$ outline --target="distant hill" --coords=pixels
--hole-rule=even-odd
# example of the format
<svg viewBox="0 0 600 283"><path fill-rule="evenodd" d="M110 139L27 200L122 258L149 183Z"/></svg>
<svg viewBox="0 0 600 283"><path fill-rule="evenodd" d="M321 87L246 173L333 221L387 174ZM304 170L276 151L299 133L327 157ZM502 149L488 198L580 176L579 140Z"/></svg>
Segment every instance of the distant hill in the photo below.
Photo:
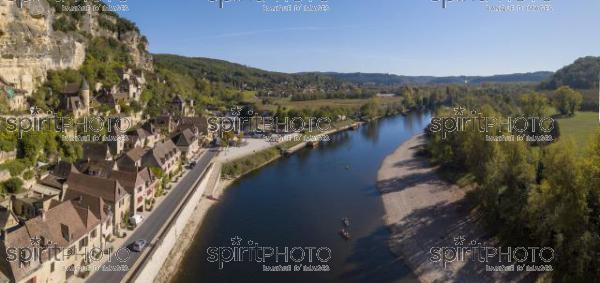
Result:
<svg viewBox="0 0 600 283"><path fill-rule="evenodd" d="M449 76L445 77L423 76L404 76L391 74L373 73L337 73L333 72L321 73L337 79L362 85L388 86L397 85L417 85L436 84L440 85L445 84L466 84L476 85L484 83L539 83L551 77L553 73L551 72L539 71L541 72L508 74L489 76Z"/></svg>
<svg viewBox="0 0 600 283"><path fill-rule="evenodd" d="M546 89L555 89L564 85L579 89L592 89L598 87L598 77L600 73L600 57L587 56L577 59L575 62L560 69L550 78L546 81L542 83L542 87Z"/></svg>
<svg viewBox="0 0 600 283"><path fill-rule="evenodd" d="M322 74L292 74L267 71L243 65L222 60L198 57L188 57L166 54L156 54L154 57L154 63L160 69L166 70L199 79L206 79L212 82L220 82L240 88L254 89L273 88L279 86L286 86L303 87L312 84L321 86L326 85L336 85L335 80L329 76Z"/></svg>
<svg viewBox="0 0 600 283"><path fill-rule="evenodd" d="M423 76L406 76L378 73L351 73L317 72L287 73L267 71L221 60L197 57L192 58L175 55L161 54L155 54L154 59L157 67L198 78L204 78L212 82L221 82L241 88L250 88L254 89L271 88L284 85L302 88L310 85L330 89L337 89L343 83L348 83L366 86L386 86L440 84L464 84L465 80L469 84L476 85L484 83L539 83L550 78L553 72L540 72L485 76L451 76L445 77Z"/></svg>

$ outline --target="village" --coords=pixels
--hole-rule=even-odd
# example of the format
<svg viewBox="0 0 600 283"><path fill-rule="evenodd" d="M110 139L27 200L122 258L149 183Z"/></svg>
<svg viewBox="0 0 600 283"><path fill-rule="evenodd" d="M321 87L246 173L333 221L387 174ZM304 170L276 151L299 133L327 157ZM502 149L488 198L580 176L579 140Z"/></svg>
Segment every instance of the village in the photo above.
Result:
<svg viewBox="0 0 600 283"><path fill-rule="evenodd" d="M212 141L212 136L207 133L206 119L195 115L193 102L174 94L170 108L161 116L144 119L140 113L125 113L121 108L139 101L145 82L143 73L126 69L121 74L121 84L108 87L97 84L92 89L86 80L65 86L61 94L60 112L78 119L91 115L110 113L135 125L124 133L110 132L119 138L106 138L104 142L83 142L83 158L74 162L58 160L53 164L41 164L46 170L34 168L35 178L16 177L24 183L18 193L7 195L0 203L0 243L2 254L18 246L18 251L13 258L4 254L0 259L0 282L63 282L74 277L85 278L91 271L85 267L91 264L91 257L113 252L152 211L182 177L194 167ZM11 112L27 111L27 92L0 78L0 94L7 96ZM0 164L17 158L17 150L0 152ZM0 170L0 182L12 179L8 170ZM74 130L65 134L72 135L77 134Z"/></svg>

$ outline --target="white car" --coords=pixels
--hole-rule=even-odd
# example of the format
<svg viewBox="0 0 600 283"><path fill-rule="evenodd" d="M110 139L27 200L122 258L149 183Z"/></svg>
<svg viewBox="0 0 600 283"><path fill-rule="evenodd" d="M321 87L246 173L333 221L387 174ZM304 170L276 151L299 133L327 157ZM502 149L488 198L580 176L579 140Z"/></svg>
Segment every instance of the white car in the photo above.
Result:
<svg viewBox="0 0 600 283"><path fill-rule="evenodd" d="M143 216L138 214L133 214L135 215L131 216L129 220L131 224L135 225L136 226L140 224L143 220Z"/></svg>

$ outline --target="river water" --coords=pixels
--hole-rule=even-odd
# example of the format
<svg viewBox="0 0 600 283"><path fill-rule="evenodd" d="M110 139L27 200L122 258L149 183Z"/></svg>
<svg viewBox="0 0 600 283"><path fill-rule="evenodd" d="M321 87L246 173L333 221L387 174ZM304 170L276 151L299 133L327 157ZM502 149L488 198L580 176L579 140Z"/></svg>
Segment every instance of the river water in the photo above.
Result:
<svg viewBox="0 0 600 283"><path fill-rule="evenodd" d="M182 264L173 282L414 282L414 276L408 267L391 254L387 246L389 234L382 220L384 213L382 202L376 187L376 175L382 160L402 143L415 134L422 132L431 119L430 113L412 113L406 116L396 116L369 123L354 131L346 131L331 136L331 141L315 149L306 149L272 163L240 179L227 189L218 203L210 210ZM256 246L278 248L280 252L288 248L287 264L283 254L270 257L267 263L257 263L255 257L246 252L241 260L231 260L231 251L244 247ZM310 266L327 265L330 270L325 272L279 271L263 271L263 264L267 266L304 264ZM351 219L350 232L353 239L345 241L338 232L342 227L343 216ZM326 260L330 250L331 258L323 263L315 256L318 247L320 259ZM308 262L308 254L314 246L312 262ZM292 258L304 260L299 263L292 262ZM221 259L222 265L210 260ZM298 246L291 257L289 251Z"/></svg>

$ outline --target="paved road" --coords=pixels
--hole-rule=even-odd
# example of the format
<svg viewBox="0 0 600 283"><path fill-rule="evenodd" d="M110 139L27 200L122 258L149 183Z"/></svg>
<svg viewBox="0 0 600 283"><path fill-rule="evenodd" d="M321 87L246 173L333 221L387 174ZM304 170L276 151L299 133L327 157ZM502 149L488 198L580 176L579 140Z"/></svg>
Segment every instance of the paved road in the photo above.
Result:
<svg viewBox="0 0 600 283"><path fill-rule="evenodd" d="M171 214L174 213L177 207L182 201L194 183L200 176L207 167L217 152L211 151L206 151L197 162L197 165L187 174L182 179L172 190L155 210L133 233L129 240L120 247L125 250L129 244L138 239L152 240L156 236L163 224L167 222ZM120 282L126 274L122 267L126 266L129 270L139 258L141 253L130 252L128 258L123 262L118 261L115 257L111 258L111 262L105 263L86 281L92 283L112 283ZM127 258L127 251L123 250L121 258Z"/></svg>

